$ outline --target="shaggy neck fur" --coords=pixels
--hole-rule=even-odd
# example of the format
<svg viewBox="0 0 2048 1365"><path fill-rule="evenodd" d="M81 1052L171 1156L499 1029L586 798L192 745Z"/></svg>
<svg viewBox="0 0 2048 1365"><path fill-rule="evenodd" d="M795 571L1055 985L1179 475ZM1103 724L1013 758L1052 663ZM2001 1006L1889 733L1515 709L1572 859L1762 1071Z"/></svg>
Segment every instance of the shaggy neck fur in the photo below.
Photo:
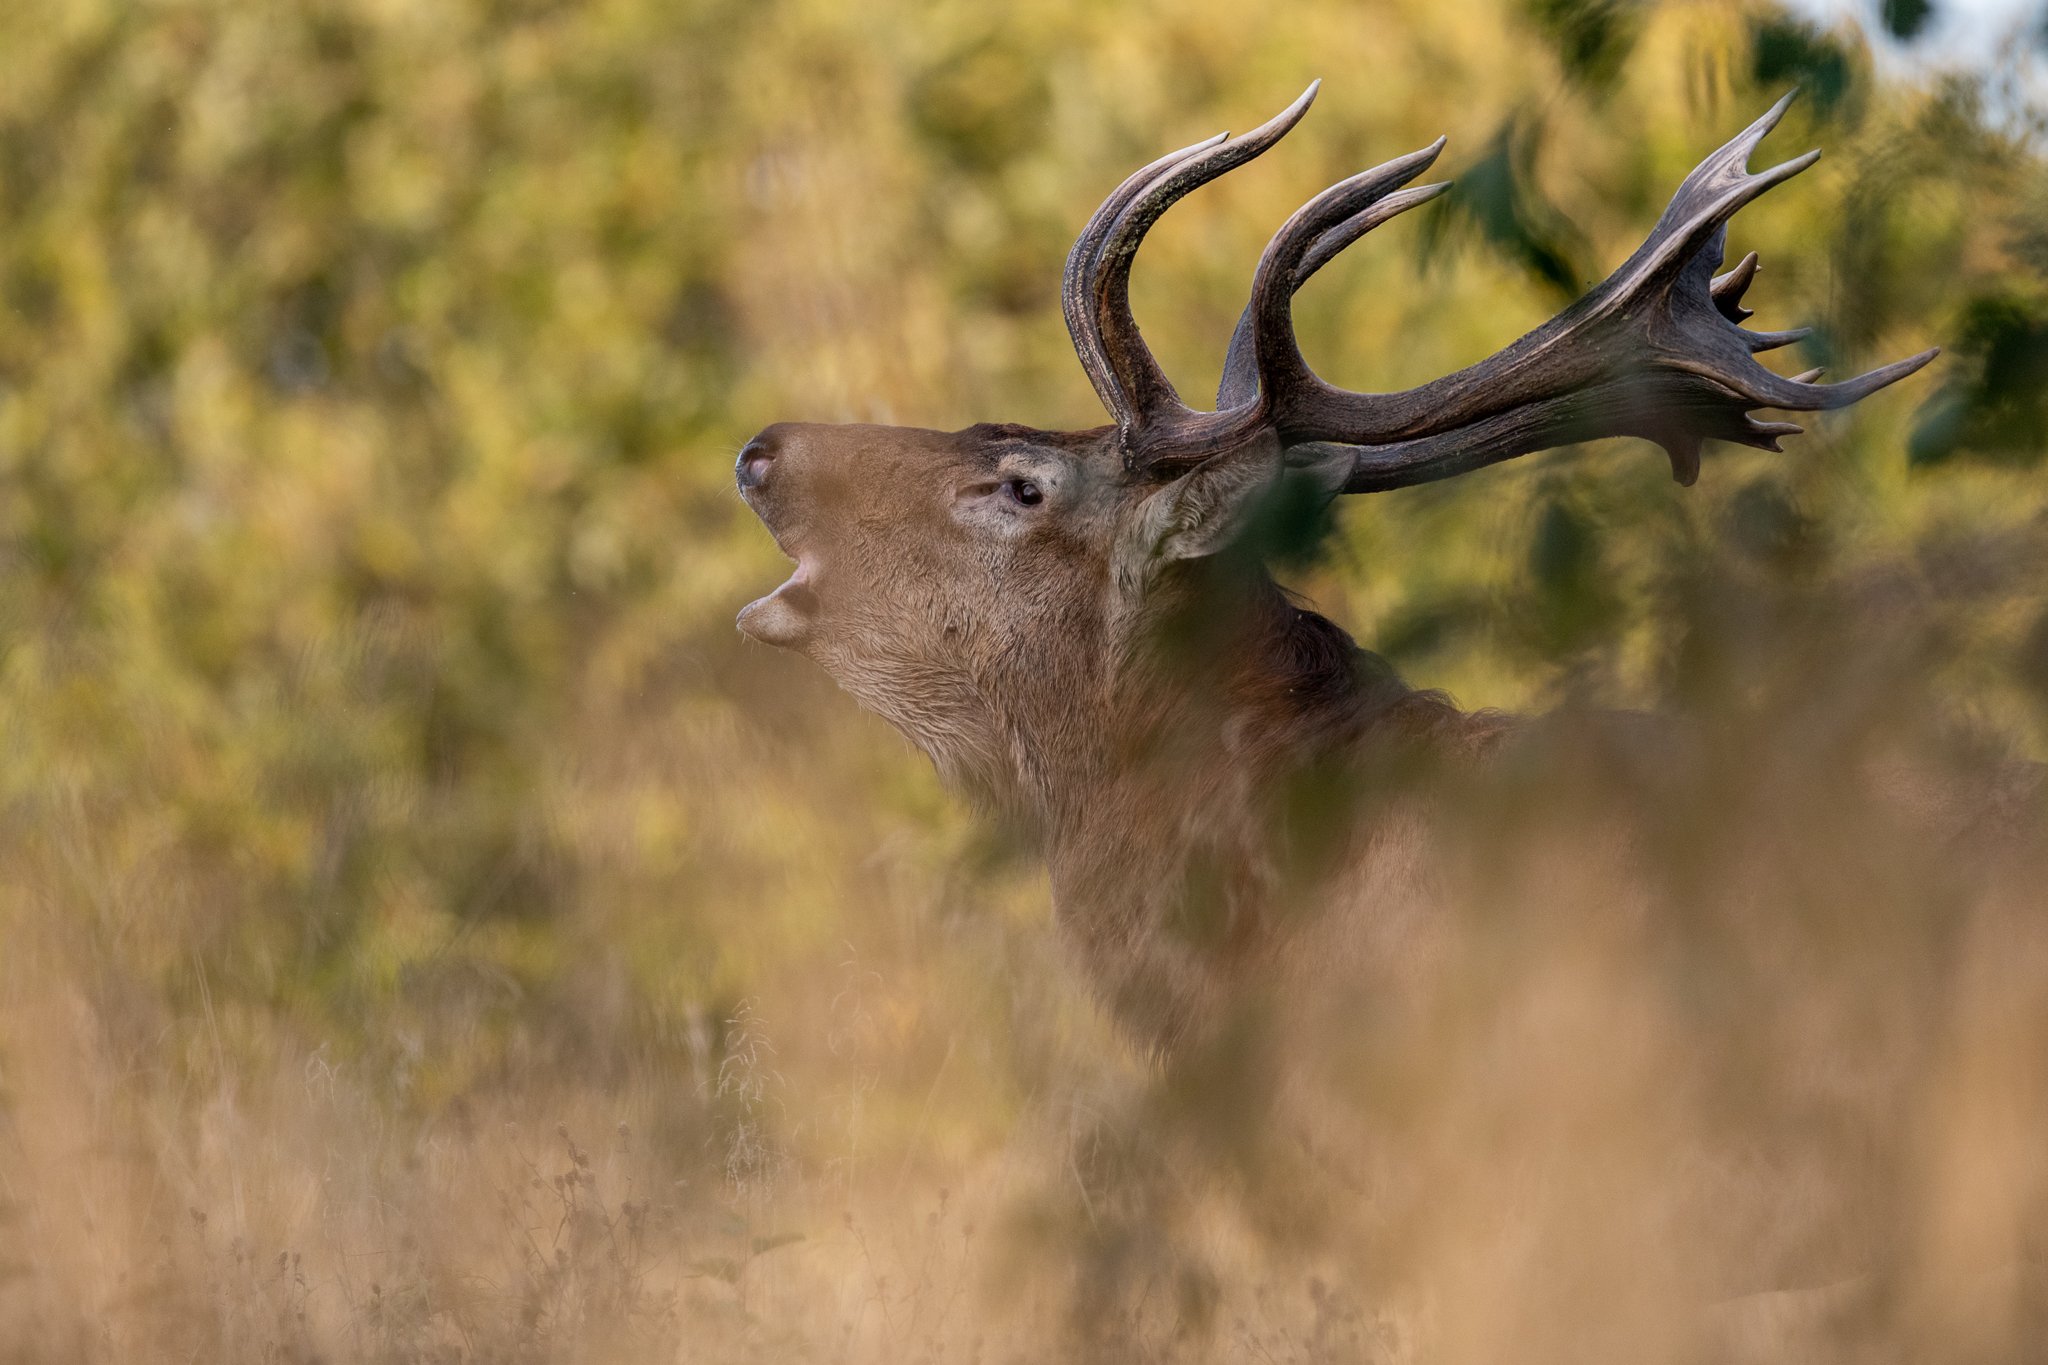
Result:
<svg viewBox="0 0 2048 1365"><path fill-rule="evenodd" d="M1165 1052L1178 1048L1282 937L1275 907L1310 902L1309 891L1371 820L1359 808L1416 754L1466 747L1491 721L1461 714L1440 695L1408 689L1382 659L1358 648L1340 628L1295 604L1260 570L1205 560L1187 599L1203 607L1173 614L1120 663L1099 664L1099 677L999 679L991 694L1026 699L1001 713L1011 759L994 798L1038 833L1046 849L1058 918L1092 983L1134 1040Z"/></svg>

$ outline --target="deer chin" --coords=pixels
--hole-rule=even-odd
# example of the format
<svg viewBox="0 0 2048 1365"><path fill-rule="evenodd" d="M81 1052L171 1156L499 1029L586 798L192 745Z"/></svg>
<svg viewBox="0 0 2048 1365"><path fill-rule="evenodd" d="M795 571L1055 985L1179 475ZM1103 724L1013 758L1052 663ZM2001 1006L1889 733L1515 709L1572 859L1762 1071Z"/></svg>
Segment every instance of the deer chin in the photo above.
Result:
<svg viewBox="0 0 2048 1365"><path fill-rule="evenodd" d="M771 593L747 605L739 613L736 624L741 632L768 645L785 648L800 648L811 637L816 621L818 602L811 580L812 564L807 557L799 556L792 575Z"/></svg>

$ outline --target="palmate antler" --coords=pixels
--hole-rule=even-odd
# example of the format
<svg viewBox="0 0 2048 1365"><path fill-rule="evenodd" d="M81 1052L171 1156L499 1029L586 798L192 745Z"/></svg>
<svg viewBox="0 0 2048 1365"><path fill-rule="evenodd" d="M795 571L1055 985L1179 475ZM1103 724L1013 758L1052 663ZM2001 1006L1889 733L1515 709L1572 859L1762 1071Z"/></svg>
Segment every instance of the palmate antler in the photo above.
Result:
<svg viewBox="0 0 2048 1365"><path fill-rule="evenodd" d="M1320 82L1274 120L1238 138L1219 136L1163 157L1130 177L1096 211L1069 255L1063 288L1065 314L1084 368L1119 427L1125 464L1135 473L1163 478L1270 433L1291 450L1346 447L1354 461L1345 492L1376 491L1439 479L1524 453L1601 437L1631 435L1654 440L1666 450L1679 483L1694 482L1703 441L1717 438L1776 451L1778 438L1802 428L1753 418L1754 409L1817 410L1845 406L1921 368L1939 353L1934 349L1834 385L1815 384L1819 370L1786 379L1762 367L1753 355L1801 339L1807 331L1751 332L1736 324L1751 315L1739 302L1757 270L1754 252L1718 278L1728 220L1744 205L1813 164L1817 150L1759 173L1747 171L1748 158L1791 103L1791 94L1690 173L1643 245L1611 276L1559 315L1484 361L1414 389L1383 395L1332 387L1309 370L1293 337L1291 296L1315 271L1375 226L1443 192L1445 184L1403 188L1436 160L1444 141L1343 181L1298 210L1266 246L1226 361L1216 412L1198 412L1183 404L1141 338L1128 302L1128 271L1145 232L1179 197L1267 150L1300 121Z"/></svg>

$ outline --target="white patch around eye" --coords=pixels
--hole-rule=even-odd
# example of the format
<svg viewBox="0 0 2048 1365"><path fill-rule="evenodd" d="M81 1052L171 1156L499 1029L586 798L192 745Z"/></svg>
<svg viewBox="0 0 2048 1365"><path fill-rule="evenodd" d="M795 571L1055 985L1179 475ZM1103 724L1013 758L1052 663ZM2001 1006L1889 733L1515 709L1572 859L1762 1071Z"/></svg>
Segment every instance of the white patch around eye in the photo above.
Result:
<svg viewBox="0 0 2048 1365"><path fill-rule="evenodd" d="M1005 464L997 468L989 478L962 485L956 493L952 510L955 520L962 525L991 535L1012 535L1022 532L1053 505L1064 479L1058 469ZM1026 484L1037 491L1035 502L1019 496L1020 486Z"/></svg>
<svg viewBox="0 0 2048 1365"><path fill-rule="evenodd" d="M964 489L955 497L951 513L957 523L971 530L984 534L1005 534L1019 529L1024 519L1022 514L1032 510L1018 506L1001 482L992 481L986 484L976 484Z"/></svg>

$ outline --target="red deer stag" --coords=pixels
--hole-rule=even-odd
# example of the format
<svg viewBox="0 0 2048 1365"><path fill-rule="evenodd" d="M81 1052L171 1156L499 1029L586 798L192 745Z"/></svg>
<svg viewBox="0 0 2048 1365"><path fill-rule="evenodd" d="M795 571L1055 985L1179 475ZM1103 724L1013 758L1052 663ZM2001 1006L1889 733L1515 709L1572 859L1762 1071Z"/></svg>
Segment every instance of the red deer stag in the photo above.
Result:
<svg viewBox="0 0 2048 1365"><path fill-rule="evenodd" d="M1034 828L1046 848L1057 912L1100 996L1136 1039L1167 1052L1185 1045L1253 971L1270 982L1292 956L1276 901L1310 856L1324 905L1388 913L1416 872L1399 814L1357 812L1339 848L1298 849L1283 812L1306 776L1395 764L1398 754L1476 754L1508 725L1408 686L1331 622L1296 605L1271 580L1246 534L1277 502L1409 487L1555 446L1613 436L1647 437L1667 451L1676 480L1690 485L1709 438L1773 450L1799 426L1752 417L1754 409L1817 410L1845 406L1923 367L1933 350L1833 385L1771 373L1752 357L1805 335L1741 328L1755 254L1717 276L1731 215L1814 162L1816 151L1753 174L1746 162L1789 104L1790 95L1686 177L1645 243L1602 283L1558 316L1482 362L1404 393L1347 392L1310 371L1292 335L1291 297L1318 269L1370 230L1447 188L1408 185L1437 159L1442 141L1336 184L1294 213L1263 250L1212 412L1185 405L1141 338L1127 296L1132 261L1148 229L1176 199L1268 150L1302 118L1317 87L1255 131L1200 141L1137 170L1100 205L1069 253L1061 299L1076 350L1114 424L1071 433L992 423L949 432L867 425L774 424L747 443L737 459L738 488L797 567L786 583L739 614L746 635L803 653L928 754L946 779Z"/></svg>

